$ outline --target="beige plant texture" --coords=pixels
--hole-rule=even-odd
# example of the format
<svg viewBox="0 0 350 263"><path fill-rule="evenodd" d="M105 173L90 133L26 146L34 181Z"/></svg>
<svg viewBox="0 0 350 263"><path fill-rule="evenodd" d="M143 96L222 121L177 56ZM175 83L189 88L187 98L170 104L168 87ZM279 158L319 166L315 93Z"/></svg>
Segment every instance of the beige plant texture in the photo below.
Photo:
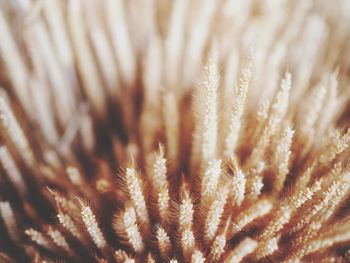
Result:
<svg viewBox="0 0 350 263"><path fill-rule="evenodd" d="M294 262L343 263L350 261L350 0L27 0L0 0L0 263L46 262L99 263L149 263L153 262L180 263Z"/></svg>

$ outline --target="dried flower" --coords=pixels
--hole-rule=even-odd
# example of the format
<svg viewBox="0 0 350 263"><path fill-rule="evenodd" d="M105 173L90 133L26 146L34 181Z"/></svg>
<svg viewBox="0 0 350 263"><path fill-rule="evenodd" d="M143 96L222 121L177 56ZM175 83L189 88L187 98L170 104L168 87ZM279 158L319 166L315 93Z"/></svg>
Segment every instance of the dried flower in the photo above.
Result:
<svg viewBox="0 0 350 263"><path fill-rule="evenodd" d="M0 2L0 262L149 262L317 262L348 262L350 257L350 175L349 155L350 151L350 59L350 2L345 0L284 0L241 1L233 0L156 1L94 0L44 1L15 0Z"/></svg>

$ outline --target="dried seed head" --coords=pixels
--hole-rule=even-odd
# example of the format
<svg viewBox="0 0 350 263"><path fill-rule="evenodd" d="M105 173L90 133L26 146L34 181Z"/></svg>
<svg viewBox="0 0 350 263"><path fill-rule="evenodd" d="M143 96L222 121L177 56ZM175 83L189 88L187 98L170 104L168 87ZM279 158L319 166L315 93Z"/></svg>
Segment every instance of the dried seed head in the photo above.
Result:
<svg viewBox="0 0 350 263"><path fill-rule="evenodd" d="M201 200L202 206L208 202L213 196L214 195L218 185L221 173L221 160L211 160L213 161L209 161L205 170L204 174L202 178L201 187Z"/></svg>
<svg viewBox="0 0 350 263"><path fill-rule="evenodd" d="M225 140L225 155L229 157L233 154L237 144L241 127L243 114L245 109L246 99L250 81L252 74L251 69L252 71L252 60L249 58L246 66L241 74L239 86L236 92L232 105L232 110L230 118L229 125L228 130L229 128L228 134Z"/></svg>
<svg viewBox="0 0 350 263"><path fill-rule="evenodd" d="M50 227L47 233L50 237L52 239L53 243L57 245L58 247L63 249L69 253L71 253L70 247L69 246L65 238L62 234L61 232L56 229L54 229Z"/></svg>
<svg viewBox="0 0 350 263"><path fill-rule="evenodd" d="M1 146L0 149L0 162L2 166L5 170L10 180L20 193L24 193L27 191L25 182L16 164L7 148L5 146Z"/></svg>
<svg viewBox="0 0 350 263"><path fill-rule="evenodd" d="M20 236L18 227L14 213L9 202L4 202L0 201L0 214L1 218L3 221L7 231L12 240L16 241L19 240L20 240Z"/></svg>
<svg viewBox="0 0 350 263"><path fill-rule="evenodd" d="M348 159L350 142L349 113L350 90L349 85L350 2L342 0L296 1L227 1L137 1L107 0L0 1L0 82L4 87L0 92L0 195L0 204L0 228L8 233L1 240L0 262L50 262L60 258L70 262L136 262L143 261L230 262L271 260L278 262L328 261L343 262L349 249L349 200L350 182ZM129 165L114 183L114 172L125 164ZM26 234L33 242L22 240L20 223L26 225ZM75 196L84 196L92 205L76 203ZM60 224L55 226L50 217L56 213ZM286 72L279 85L280 72ZM119 212L111 219L113 211ZM204 66L200 76L201 62ZM117 235L109 234L114 229Z"/></svg>
<svg viewBox="0 0 350 263"><path fill-rule="evenodd" d="M231 179L231 188L230 193L232 197L233 206L240 206L244 200L245 196L246 180L245 176L242 170L238 167L238 162L234 159L232 159L232 165L234 174L233 175Z"/></svg>
<svg viewBox="0 0 350 263"><path fill-rule="evenodd" d="M27 165L32 166L34 163L34 156L32 150L30 146L27 138L24 133L13 112L8 102L6 95L3 90L0 90L0 115L1 125L5 130L9 138L17 149L19 153L26 163Z"/></svg>
<svg viewBox="0 0 350 263"><path fill-rule="evenodd" d="M149 217L147 208L141 185L139 176L135 170L134 168L127 168L126 171L125 175L127 188L128 188L128 192L132 201L138 220L143 224L146 229L149 229Z"/></svg>
<svg viewBox="0 0 350 263"><path fill-rule="evenodd" d="M52 244L46 236L45 236L40 232L36 230L30 228L25 230L25 233L31 240L39 245L40 245L47 248L52 248Z"/></svg>
<svg viewBox="0 0 350 263"><path fill-rule="evenodd" d="M179 216L178 221L180 233L183 229L192 228L193 220L194 209L192 201L192 200L187 193L187 196L186 193L181 201L179 212Z"/></svg>
<svg viewBox="0 0 350 263"><path fill-rule="evenodd" d="M147 259L147 263L155 263L156 262L150 253L149 255L148 253Z"/></svg>
<svg viewBox="0 0 350 263"><path fill-rule="evenodd" d="M128 245L130 245L136 253L140 253L143 252L144 248L144 244L142 238L137 222L135 209L130 206L125 209L125 211L117 215L115 219L114 226L116 233L124 239Z"/></svg>
<svg viewBox="0 0 350 263"><path fill-rule="evenodd" d="M274 237L268 240L261 242L259 242L255 256L257 260L261 259L270 255L274 253L278 248L278 242L280 237L278 236L279 237Z"/></svg>
<svg viewBox="0 0 350 263"><path fill-rule="evenodd" d="M275 190L276 192L280 192L283 188L284 182L289 171L289 162L291 154L291 146L294 133L294 132L291 127L287 126L283 131L281 137L276 146L276 149L274 157L274 163L277 167L276 168L277 172L275 184Z"/></svg>
<svg viewBox="0 0 350 263"><path fill-rule="evenodd" d="M211 246L210 252L210 256L213 261L218 261L225 250L224 249L226 245L226 239L225 235L224 235L220 234L222 235L217 235L214 240Z"/></svg>
<svg viewBox="0 0 350 263"><path fill-rule="evenodd" d="M193 232L190 228L189 228L182 230L180 233L180 241L182 252L185 258L188 259L192 254L194 250L195 246L195 240Z"/></svg>
<svg viewBox="0 0 350 263"><path fill-rule="evenodd" d="M160 255L164 258L168 256L171 250L171 246L170 239L166 231L160 226L158 226L156 231L156 235L158 246L159 252L160 250Z"/></svg>
<svg viewBox="0 0 350 263"><path fill-rule="evenodd" d="M257 218L262 217L270 212L273 206L270 200L262 199L253 204L248 208L247 209L242 211L237 217L232 220L232 223L230 231L230 236L232 236L239 232L250 223L257 219Z"/></svg>
<svg viewBox="0 0 350 263"><path fill-rule="evenodd" d="M86 229L88 232L93 241L98 248L104 248L106 245L106 241L104 237L100 228L99 227L94 214L93 213L90 207L86 205L82 205L81 212L81 217Z"/></svg>
<svg viewBox="0 0 350 263"><path fill-rule="evenodd" d="M61 225L68 231L76 238L81 241L83 240L83 235L82 237L81 233L75 224L73 220L70 216L66 214L60 213L61 214L57 214L58 219Z"/></svg>
<svg viewBox="0 0 350 263"><path fill-rule="evenodd" d="M219 74L216 59L212 53L211 53L209 57L208 64L204 68L205 74L206 79L201 86L197 88L198 92L197 102L199 110L196 125L195 137L199 138L199 145L201 158L204 162L212 159L216 157L217 152L218 128L217 105L217 93L219 82Z"/></svg>
<svg viewBox="0 0 350 263"><path fill-rule="evenodd" d="M204 229L204 238L206 242L208 242L212 241L215 236L222 218L223 213L228 197L229 191L227 187L223 187L221 188L220 188L216 197L212 203L211 204L209 208L207 216L205 220Z"/></svg>
<svg viewBox="0 0 350 263"><path fill-rule="evenodd" d="M241 262L242 259L253 252L257 247L258 243L254 240L250 238L246 238L238 244L236 248L233 249L228 256L228 257L226 260L226 262L234 263L235 262Z"/></svg>
<svg viewBox="0 0 350 263"><path fill-rule="evenodd" d="M331 148L327 149L320 157L320 161L322 164L326 164L331 162L335 157L344 151L349 147L350 143L350 127L344 134L337 139L336 140L330 147Z"/></svg>
<svg viewBox="0 0 350 263"><path fill-rule="evenodd" d="M192 255L191 259L191 263L204 263L205 261L205 257L204 259L203 253L198 250L195 250Z"/></svg>

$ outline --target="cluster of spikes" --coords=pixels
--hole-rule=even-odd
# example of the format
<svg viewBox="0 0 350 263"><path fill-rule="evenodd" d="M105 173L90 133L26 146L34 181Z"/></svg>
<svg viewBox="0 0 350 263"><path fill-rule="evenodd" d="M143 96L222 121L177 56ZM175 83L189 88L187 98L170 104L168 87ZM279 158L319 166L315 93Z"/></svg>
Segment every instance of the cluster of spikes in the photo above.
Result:
<svg viewBox="0 0 350 263"><path fill-rule="evenodd" d="M115 0L0 0L0 262L10 263L19 262L192 262L350 262L350 130L349 125L350 77L350 3L346 0L303 0L297 1L263 0L181 0L171 1L155 0L131 1Z"/></svg>

